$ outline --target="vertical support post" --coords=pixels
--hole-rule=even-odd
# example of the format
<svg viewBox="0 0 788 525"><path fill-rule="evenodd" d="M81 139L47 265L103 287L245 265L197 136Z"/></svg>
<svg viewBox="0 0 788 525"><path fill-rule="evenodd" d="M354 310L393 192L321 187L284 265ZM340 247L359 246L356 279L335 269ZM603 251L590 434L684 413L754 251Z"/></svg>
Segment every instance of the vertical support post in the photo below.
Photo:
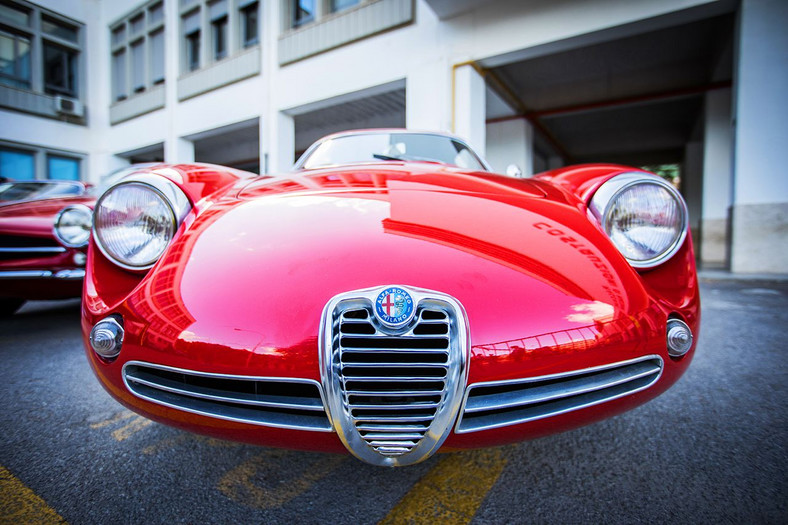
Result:
<svg viewBox="0 0 788 525"><path fill-rule="evenodd" d="M454 133L463 138L481 155L485 155L486 149L486 88L484 78L472 65L462 65L454 70Z"/></svg>

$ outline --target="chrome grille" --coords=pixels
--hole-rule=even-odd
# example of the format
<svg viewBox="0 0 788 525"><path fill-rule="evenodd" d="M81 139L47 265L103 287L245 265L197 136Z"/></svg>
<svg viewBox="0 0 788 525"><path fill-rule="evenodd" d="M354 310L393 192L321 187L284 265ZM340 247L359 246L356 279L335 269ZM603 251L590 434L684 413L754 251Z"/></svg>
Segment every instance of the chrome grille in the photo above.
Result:
<svg viewBox="0 0 788 525"><path fill-rule="evenodd" d="M54 239L44 238L9 235L0 235L0 260L7 260L24 259L48 257L66 252L65 248L57 243Z"/></svg>
<svg viewBox="0 0 788 525"><path fill-rule="evenodd" d="M344 294L330 303L324 321L323 378L328 404L335 428L348 449L359 458L374 464L395 466L414 463L430 456L447 436L457 412L465 380L467 345L466 323L461 307L452 299L437 293L408 289L417 301L415 319L399 330L386 329L373 314L376 289Z"/></svg>
<svg viewBox="0 0 788 525"><path fill-rule="evenodd" d="M653 355L632 360L589 369L519 380L473 384L468 387L461 417L456 429L457 433L473 432L517 424L553 416L605 402L646 389L657 381L662 372L663 362L659 356Z"/></svg>
<svg viewBox="0 0 788 525"><path fill-rule="evenodd" d="M410 452L423 438L442 399L449 359L449 320L445 312L422 309L410 336L388 336L377 331L367 309L347 310L337 318L338 347L345 392L345 403L361 436L373 450L383 455L396 456Z"/></svg>
<svg viewBox="0 0 788 525"><path fill-rule="evenodd" d="M138 397L161 405L216 418L273 427L320 431L331 431L331 427L324 409L321 388L318 382L302 379L252 377L204 373L132 361L123 366L123 377L127 388Z"/></svg>

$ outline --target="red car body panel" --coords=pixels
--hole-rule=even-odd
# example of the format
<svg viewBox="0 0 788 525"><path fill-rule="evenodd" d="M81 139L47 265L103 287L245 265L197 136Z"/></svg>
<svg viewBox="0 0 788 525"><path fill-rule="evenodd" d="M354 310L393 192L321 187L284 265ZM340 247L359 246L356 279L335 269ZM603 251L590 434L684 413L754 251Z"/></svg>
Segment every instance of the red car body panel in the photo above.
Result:
<svg viewBox="0 0 788 525"><path fill-rule="evenodd" d="M699 329L699 297L693 250L689 234L679 252L656 269L637 271L630 266L587 212L587 203L594 190L612 176L633 169L614 165L593 165L557 170L526 181L427 163L384 163L305 171L286 177L261 177L246 181L237 172L179 164L166 175L183 189L194 205L168 250L151 270L139 274L117 268L90 241L82 320L88 359L104 387L124 405L152 419L192 431L245 442L282 447L341 452L346 450L336 433L289 430L221 420L158 405L133 396L123 383L122 367L128 360L155 363L183 369L222 374L321 380L318 339L323 309L331 298L346 291L394 284L441 291L459 300L467 313L471 345L467 384L558 374L651 355L660 356L664 363L660 379L648 389L604 403L540 420L466 434L450 434L441 450L500 445L569 429L620 413L659 395L681 377L695 350L676 360L667 354L665 327L669 315L683 319L696 335ZM92 352L87 337L96 322L114 313L123 317L126 337L119 358L109 363Z"/></svg>
<svg viewBox="0 0 788 525"><path fill-rule="evenodd" d="M55 220L60 211L68 205L81 204L92 207L96 199L90 196L76 196L54 198L32 201L15 202L0 206L0 236L3 240L3 245L20 243L21 246L43 246L49 248L63 248L61 253L2 254L0 261L0 273L15 271L36 271L56 273L63 271L82 269L85 267L75 263L75 255L85 253L86 248L74 248L62 245L57 239L53 230ZM39 278L0 279L0 297L18 298L28 300L44 300L80 297L82 290L82 279Z"/></svg>

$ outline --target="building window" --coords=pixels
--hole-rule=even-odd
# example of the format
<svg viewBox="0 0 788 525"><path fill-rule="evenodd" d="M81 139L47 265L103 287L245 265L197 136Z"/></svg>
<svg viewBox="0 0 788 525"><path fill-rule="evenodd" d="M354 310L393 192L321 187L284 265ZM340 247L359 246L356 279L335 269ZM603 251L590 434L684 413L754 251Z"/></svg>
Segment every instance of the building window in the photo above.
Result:
<svg viewBox="0 0 788 525"><path fill-rule="evenodd" d="M361 0L331 0L331 11L334 12L340 11L359 4Z"/></svg>
<svg viewBox="0 0 788 525"><path fill-rule="evenodd" d="M199 69L200 65L200 10L196 10L182 18L186 58L186 71L192 71Z"/></svg>
<svg viewBox="0 0 788 525"><path fill-rule="evenodd" d="M227 0L219 0L209 4L209 12L211 27L212 56L215 61L220 60L228 55L228 23Z"/></svg>
<svg viewBox="0 0 788 525"><path fill-rule="evenodd" d="M46 93L54 95L64 95L72 97L77 97L77 53L72 50L50 43L44 43L44 84Z"/></svg>
<svg viewBox="0 0 788 525"><path fill-rule="evenodd" d="M144 39L136 42L131 45L132 89L134 93L139 93L144 91L146 87L145 62L144 47Z"/></svg>
<svg viewBox="0 0 788 525"><path fill-rule="evenodd" d="M293 0L293 27L298 27L307 23L312 22L315 18L315 0Z"/></svg>
<svg viewBox="0 0 788 525"><path fill-rule="evenodd" d="M55 180L80 180L80 163L79 159L56 155L49 154L47 157L47 162L48 178Z"/></svg>
<svg viewBox="0 0 788 525"><path fill-rule="evenodd" d="M46 179L63 180L80 180L82 172L81 166L83 157L81 155L32 146L0 143L0 178L7 178L13 180L42 180ZM46 169L36 172L36 165Z"/></svg>
<svg viewBox="0 0 788 525"><path fill-rule="evenodd" d="M81 52L80 35L83 25L68 20L61 16L33 5L4 0L0 5L0 84L17 88L50 94L79 98L78 84Z"/></svg>
<svg viewBox="0 0 788 525"><path fill-rule="evenodd" d="M371 0L286 0L285 5L289 14L291 28L297 28L315 22L319 22L329 15L343 11L373 1Z"/></svg>
<svg viewBox="0 0 788 525"><path fill-rule="evenodd" d="M30 39L24 36L8 33L0 30L0 83L21 88L30 88L31 79L30 58Z"/></svg>
<svg viewBox="0 0 788 525"><path fill-rule="evenodd" d="M164 30L162 29L150 35L150 51L151 79L154 84L159 84L164 82L165 77L164 34Z"/></svg>
<svg viewBox="0 0 788 525"><path fill-rule="evenodd" d="M123 19L110 27L112 62L112 85L114 101L121 101L131 96L145 92L153 86L163 83L165 79L164 61L165 57L164 35L165 21L162 0L157 0L147 4L131 13Z"/></svg>
<svg viewBox="0 0 788 525"><path fill-rule="evenodd" d="M75 26L61 22L46 16L42 16L41 28L43 32L54 37L76 43L78 42L78 30Z"/></svg>
<svg viewBox="0 0 788 525"><path fill-rule="evenodd" d="M2 147L0 147L0 177L15 180L35 180L34 159L34 154L18 150Z"/></svg>
<svg viewBox="0 0 788 525"><path fill-rule="evenodd" d="M31 15L28 10L21 6L0 4L0 18L19 26L30 26Z"/></svg>
<svg viewBox="0 0 788 525"><path fill-rule="evenodd" d="M241 19L241 42L243 47L246 48L258 43L259 39L258 32L258 2L245 3L247 4L242 4L240 9Z"/></svg>
<svg viewBox="0 0 788 525"><path fill-rule="evenodd" d="M245 49L259 44L259 0L181 0L180 5L182 51L181 56L181 70L185 73L191 72L228 58L232 57Z"/></svg>

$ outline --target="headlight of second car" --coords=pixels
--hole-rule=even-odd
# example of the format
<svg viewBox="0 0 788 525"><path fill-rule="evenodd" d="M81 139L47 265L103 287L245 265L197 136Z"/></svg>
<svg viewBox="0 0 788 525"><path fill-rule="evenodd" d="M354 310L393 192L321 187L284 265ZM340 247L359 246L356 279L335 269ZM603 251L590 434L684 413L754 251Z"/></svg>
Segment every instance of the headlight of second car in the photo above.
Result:
<svg viewBox="0 0 788 525"><path fill-rule="evenodd" d="M143 270L151 267L162 255L171 241L182 220L190 208L188 200L181 190L169 180L155 175L141 175L124 181L110 188L97 202L94 214L94 229L96 242L101 251L114 262L124 268L134 270Z"/></svg>
<svg viewBox="0 0 788 525"><path fill-rule="evenodd" d="M682 245L687 233L687 209L683 199L676 189L663 179L646 173L627 173L612 178L600 187L592 199L590 208L614 244L634 268L651 268L665 261L675 254Z"/></svg>
<svg viewBox="0 0 788 525"><path fill-rule="evenodd" d="M76 248L85 246L88 242L90 234L92 222L92 210L84 205L78 204L65 207L59 214L55 220L54 231L55 235L65 246Z"/></svg>

